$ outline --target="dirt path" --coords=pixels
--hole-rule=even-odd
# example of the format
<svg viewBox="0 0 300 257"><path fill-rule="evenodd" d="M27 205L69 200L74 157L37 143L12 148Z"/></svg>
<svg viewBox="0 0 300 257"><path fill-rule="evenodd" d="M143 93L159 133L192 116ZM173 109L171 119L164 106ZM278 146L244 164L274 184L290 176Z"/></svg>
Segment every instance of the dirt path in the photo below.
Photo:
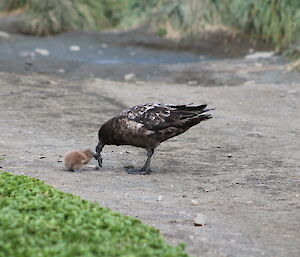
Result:
<svg viewBox="0 0 300 257"><path fill-rule="evenodd" d="M300 139L300 75L295 72L286 73L279 60L257 61L246 61L242 59L207 60L201 63L185 64L167 64L152 68L154 72L150 78L146 79L147 68L135 64L118 66L119 74L125 74L133 69L142 74L137 81L127 82L116 76L116 81L101 79L96 70L102 67L83 63L38 60L31 68L25 70L24 60L2 62L0 76L0 135L0 168L17 174L24 174L39 178L63 191L73 193L122 213L137 217L146 223L158 227L165 238L172 244L185 242L189 253L194 256L299 256L300 252ZM126 165L141 166L146 156L143 150L130 147L104 147L104 169L96 172L91 165L80 173L67 172L62 169L61 156L67 150L87 147L94 148L97 143L97 132L102 123L125 108L144 102L205 103L216 108L213 119L193 128L186 133L162 144L155 153L152 165L155 172L148 176L130 176L123 170ZM207 226L195 227L192 222L198 212L207 216ZM68 71L59 75L54 71L59 67ZM117 72L111 65L111 74ZM191 204L192 200L198 201L196 205Z"/></svg>

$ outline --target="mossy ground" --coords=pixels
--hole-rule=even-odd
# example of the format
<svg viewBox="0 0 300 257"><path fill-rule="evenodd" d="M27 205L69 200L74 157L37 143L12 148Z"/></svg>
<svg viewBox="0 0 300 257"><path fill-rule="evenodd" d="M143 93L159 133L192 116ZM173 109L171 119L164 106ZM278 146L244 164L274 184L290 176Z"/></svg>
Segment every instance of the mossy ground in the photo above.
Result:
<svg viewBox="0 0 300 257"><path fill-rule="evenodd" d="M143 224L139 220L113 212L94 203L84 200L77 196L61 192L45 184L40 180L23 176L17 176L1 171L0 176L0 256L11 257L73 256L83 256L87 257L98 256L166 256L189 256L184 252L182 244L176 247L169 246L162 238L157 229Z"/></svg>

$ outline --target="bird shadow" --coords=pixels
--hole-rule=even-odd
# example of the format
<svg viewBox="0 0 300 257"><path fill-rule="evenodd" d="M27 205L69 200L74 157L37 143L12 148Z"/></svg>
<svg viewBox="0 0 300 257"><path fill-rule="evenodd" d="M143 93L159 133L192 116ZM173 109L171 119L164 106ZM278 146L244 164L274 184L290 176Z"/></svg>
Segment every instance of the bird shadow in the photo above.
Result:
<svg viewBox="0 0 300 257"><path fill-rule="evenodd" d="M148 172L140 170L142 169L140 168L135 168L129 167L125 167L124 169L127 174L134 175L150 175L150 174L154 172L152 171Z"/></svg>

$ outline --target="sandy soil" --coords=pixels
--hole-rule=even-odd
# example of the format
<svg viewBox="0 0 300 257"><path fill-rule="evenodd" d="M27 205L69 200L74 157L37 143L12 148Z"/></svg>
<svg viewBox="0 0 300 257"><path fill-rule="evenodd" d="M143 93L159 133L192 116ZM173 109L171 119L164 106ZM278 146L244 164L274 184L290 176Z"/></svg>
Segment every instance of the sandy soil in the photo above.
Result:
<svg viewBox="0 0 300 257"><path fill-rule="evenodd" d="M296 72L286 72L284 61L280 56L263 60L246 60L242 57L233 59L208 58L200 62L170 63L142 65L135 62L125 62L118 65L84 62L51 57L56 49L51 50L50 56L20 57L20 52L34 49L42 44L40 40L11 34L10 39L0 39L0 98L0 165L2 170L39 178L58 189L75 194L141 220L160 229L162 234L170 244L186 242L187 252L194 256L300 256L300 114L300 74ZM206 103L211 107L215 107L214 118L190 129L187 133L163 143L157 150L152 161L153 174L144 176L126 174L124 167L130 165L140 168L146 157L145 150L126 146L118 147L108 146L103 149L103 170L94 170L95 161L80 173L67 172L63 168L61 156L70 149L94 148L97 143L97 132L103 122L127 107L147 102L190 103L201 104ZM206 216L207 225L194 227L193 221L198 212ZM73 43L65 40L69 37L59 36L45 41ZM136 73L134 81L123 81L126 73ZM11 53L5 56L9 44Z"/></svg>

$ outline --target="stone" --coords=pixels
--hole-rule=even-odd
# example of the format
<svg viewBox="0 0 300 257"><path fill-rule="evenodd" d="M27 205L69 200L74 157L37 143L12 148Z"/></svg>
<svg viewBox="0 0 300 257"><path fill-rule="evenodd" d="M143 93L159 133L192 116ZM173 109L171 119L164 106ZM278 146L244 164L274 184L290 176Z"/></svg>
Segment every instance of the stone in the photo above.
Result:
<svg viewBox="0 0 300 257"><path fill-rule="evenodd" d="M129 81L129 80L133 80L135 78L135 74L133 73L128 73L130 74L126 74L124 77L124 80Z"/></svg>
<svg viewBox="0 0 300 257"><path fill-rule="evenodd" d="M9 39L10 38L10 34L7 33L3 31L0 31L0 38Z"/></svg>
<svg viewBox="0 0 300 257"><path fill-rule="evenodd" d="M69 48L70 51L80 51L80 46L76 45L71 45Z"/></svg>
<svg viewBox="0 0 300 257"><path fill-rule="evenodd" d="M45 56L46 56L50 55L50 51L49 51L46 49L36 48L34 51L39 54Z"/></svg>
<svg viewBox="0 0 300 257"><path fill-rule="evenodd" d="M198 205L198 201L196 200L191 200L191 204L195 206Z"/></svg>
<svg viewBox="0 0 300 257"><path fill-rule="evenodd" d="M194 221L194 225L197 226L202 226L206 224L207 224L207 218L204 214L198 213L195 218Z"/></svg>
<svg viewBox="0 0 300 257"><path fill-rule="evenodd" d="M246 55L244 58L247 60L253 60L262 59L266 59L270 58L274 56L274 52L270 51L271 52L257 52L250 54Z"/></svg>

